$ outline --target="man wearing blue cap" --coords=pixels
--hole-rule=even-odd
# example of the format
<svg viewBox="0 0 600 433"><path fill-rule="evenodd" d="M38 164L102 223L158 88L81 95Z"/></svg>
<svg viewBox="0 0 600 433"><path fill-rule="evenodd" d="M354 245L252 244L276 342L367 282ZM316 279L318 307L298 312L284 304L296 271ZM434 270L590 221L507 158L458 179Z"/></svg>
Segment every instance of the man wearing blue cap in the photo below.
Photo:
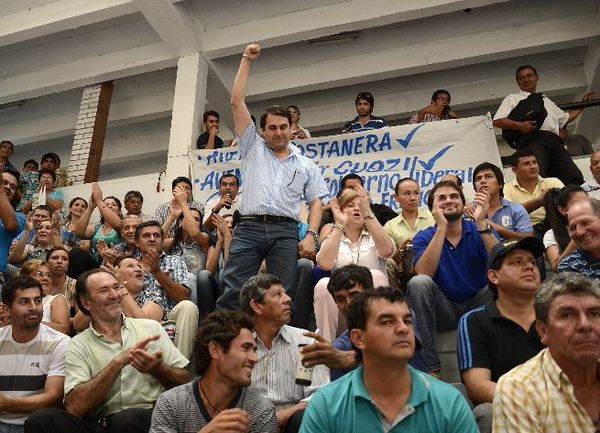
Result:
<svg viewBox="0 0 600 433"><path fill-rule="evenodd" d="M536 261L543 253L544 249L542 242L535 237L531 236L516 240L509 240L498 243L490 250L487 273L488 285L495 298L483 306L473 309L462 316L459 322L458 337L458 348L459 368L469 396L476 404L480 404L474 411L481 431L491 431L491 405L497 380L505 373L536 355L543 347L535 327L534 297L540 284L540 276Z"/></svg>

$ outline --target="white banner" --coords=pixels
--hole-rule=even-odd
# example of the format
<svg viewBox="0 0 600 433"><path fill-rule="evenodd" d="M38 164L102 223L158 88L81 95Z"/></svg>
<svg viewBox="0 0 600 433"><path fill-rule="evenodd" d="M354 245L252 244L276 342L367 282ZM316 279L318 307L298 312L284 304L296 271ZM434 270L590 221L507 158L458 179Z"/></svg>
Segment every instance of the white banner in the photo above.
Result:
<svg viewBox="0 0 600 433"><path fill-rule="evenodd" d="M466 196L472 196L472 171L480 163L486 161L501 166L500 158L491 120L489 115L454 120L390 127L369 131L312 138L293 141L303 154L313 160L321 169L331 198L337 193L342 177L350 173L355 173L363 177L365 186L374 202L386 204L394 209L399 209L393 198L395 184L402 178L411 177L420 184L422 192L422 203L426 203L427 192L444 174L455 174L463 180ZM194 187L194 199L205 202L217 195L219 180L222 174L233 172L241 179L241 192L244 180L240 174L240 154L236 147L214 150L197 150L192 152L192 172Z"/></svg>

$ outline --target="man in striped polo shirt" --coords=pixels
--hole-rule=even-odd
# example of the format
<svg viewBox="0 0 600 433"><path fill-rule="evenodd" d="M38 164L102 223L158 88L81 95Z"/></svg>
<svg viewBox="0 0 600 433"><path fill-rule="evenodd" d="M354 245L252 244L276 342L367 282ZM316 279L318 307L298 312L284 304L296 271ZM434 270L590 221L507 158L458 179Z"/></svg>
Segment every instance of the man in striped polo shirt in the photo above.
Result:
<svg viewBox="0 0 600 433"><path fill-rule="evenodd" d="M8 432L12 433L23 432L23 425L29 414L40 408L57 406L62 402L65 370L65 357L70 338L62 333L56 331L41 323L42 317L42 288L39 282L28 276L17 276L7 281L2 290L2 302L11 324L0 329L0 365L2 366L0 374L0 433Z"/></svg>

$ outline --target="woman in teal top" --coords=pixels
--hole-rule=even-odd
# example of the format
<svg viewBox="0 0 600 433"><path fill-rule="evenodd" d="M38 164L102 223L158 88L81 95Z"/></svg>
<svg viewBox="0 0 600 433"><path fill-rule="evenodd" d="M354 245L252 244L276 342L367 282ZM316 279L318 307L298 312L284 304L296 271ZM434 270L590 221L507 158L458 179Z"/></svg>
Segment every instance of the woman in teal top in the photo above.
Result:
<svg viewBox="0 0 600 433"><path fill-rule="evenodd" d="M121 212L122 205L118 198L111 196L104 198L101 190L97 183L92 183L92 196L91 194L89 205L77 222L74 231L76 235L82 239L91 239L90 246L90 254L98 264L101 260L97 246L99 241L103 241L109 247L114 246L122 241L120 236L121 222L122 217ZM93 226L88 224L92 213L97 206L101 213L100 224Z"/></svg>

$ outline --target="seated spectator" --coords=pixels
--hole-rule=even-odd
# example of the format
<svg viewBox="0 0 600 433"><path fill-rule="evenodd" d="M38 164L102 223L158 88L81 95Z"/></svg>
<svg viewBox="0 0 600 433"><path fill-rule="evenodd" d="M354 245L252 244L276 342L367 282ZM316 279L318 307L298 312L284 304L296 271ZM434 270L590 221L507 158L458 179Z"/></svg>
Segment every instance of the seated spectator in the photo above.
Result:
<svg viewBox="0 0 600 433"><path fill-rule="evenodd" d="M429 210L425 208L419 207L421 195L418 183L413 178L403 178L398 181L395 187L394 198L400 207L400 214L385 224L384 228L397 247L394 254L387 263L386 271L390 286L405 290L408 279L412 274L412 239L418 231L434 225L435 221Z"/></svg>
<svg viewBox="0 0 600 433"><path fill-rule="evenodd" d="M524 207L520 204L511 202L503 197L504 177L500 168L488 162L484 162L476 167L473 172L473 185L476 192L486 191L489 196L489 207L487 211L487 221L490 226L495 229L501 240L516 239L521 239L533 235L533 228L528 214Z"/></svg>
<svg viewBox="0 0 600 433"><path fill-rule="evenodd" d="M381 225L384 226L389 221L398 216L397 213L392 209L384 204L374 203L370 203L370 208L373 213ZM364 182L361 176L351 173L343 177L340 183L340 187L338 191L338 196L345 189L350 188L355 189L364 188ZM323 213L320 228L321 228L328 223L333 223L333 216L328 205L323 208Z"/></svg>
<svg viewBox="0 0 600 433"><path fill-rule="evenodd" d="M361 92L356 96L355 103L356 111L358 115L352 120L346 123L342 129L342 133L346 133L359 132L377 129L387 126L387 122L383 118L372 115L374 107L374 98L372 94L368 92Z"/></svg>
<svg viewBox="0 0 600 433"><path fill-rule="evenodd" d="M14 248L14 245L18 242L25 236L26 243L30 243L33 241L40 223L47 220L51 220L52 216L52 212L50 208L46 205L39 205L35 210L31 211L28 215L28 223L25 228L13 241L11 252ZM26 228L29 227L29 230Z"/></svg>
<svg viewBox="0 0 600 433"><path fill-rule="evenodd" d="M116 433L132 431L149 431L152 410L157 398L164 389L188 382L191 375L183 368L189 363L174 346L160 324L152 320L126 318L123 314L119 284L110 273L97 269L82 274L77 282L76 297L80 310L91 317L91 326L74 338L67 351L66 361L64 410L48 409L37 411L26 422L26 430L44 433L79 433L83 431Z"/></svg>
<svg viewBox="0 0 600 433"><path fill-rule="evenodd" d="M87 208L89 203L84 199L80 197L75 197L69 202L68 213L64 221L62 228L62 230L70 233L74 233L78 222ZM90 245L89 240L80 240L80 241L77 247L85 251L89 251ZM89 224L85 231L90 231L94 230L94 225Z"/></svg>
<svg viewBox="0 0 600 433"><path fill-rule="evenodd" d="M312 343L313 339L304 336L305 330L288 326L291 315L291 299L286 293L279 278L270 274L259 274L245 281L240 294L240 303L242 310L252 316L254 320L256 349L258 360L252 378L251 389L272 402L276 409L277 423L281 431L298 431L303 411L307 404L305 399L321 386L329 382L329 375L326 367L321 365L314 367L311 385L305 387L294 383L298 360L298 345Z"/></svg>
<svg viewBox="0 0 600 433"><path fill-rule="evenodd" d="M34 228L31 224L27 223L22 237L15 245L9 257L9 262L18 265L32 259L46 260L48 251L55 247L61 245L61 240L57 228L53 227L53 222L50 220L42 220L39 225L35 235L30 243L27 243L28 233Z"/></svg>
<svg viewBox="0 0 600 433"><path fill-rule="evenodd" d="M190 209L187 204L185 191L181 188L175 195L179 207L172 207L169 216L162 229L169 228L171 216L177 216L177 225L175 231L175 238L167 239L163 242L163 247L169 255L180 256L184 261L188 271L196 276L197 282L196 288L198 296L198 308L201 314L204 315L214 310L215 302L219 295L219 290L215 279L206 267L208 257L214 254L213 241L201 227L202 219L202 213L196 209Z"/></svg>
<svg viewBox="0 0 600 433"><path fill-rule="evenodd" d="M460 318L458 330L458 351L459 369L468 394L472 401L477 404L474 413L481 433L486 432L491 433L491 406L497 381L502 375L536 355L543 347L535 328L534 298L540 283L540 276L535 259L543 254L543 244L536 238L531 236L518 240L507 240L495 245L490 253L487 275L490 289L496 298L483 306L470 311Z"/></svg>
<svg viewBox="0 0 600 433"><path fill-rule="evenodd" d="M0 187L0 290L5 280L5 275L7 268L9 249L15 237L21 233L26 224L26 218L23 213L15 211L16 204L18 200L17 192L19 175L16 170L6 169L0 173L2 184Z"/></svg>
<svg viewBox="0 0 600 433"><path fill-rule="evenodd" d="M352 370L359 364L356 351L350 340L349 333L347 329L331 343L318 334L310 332L304 334L314 339L315 343L308 345L301 350L303 357L303 364L309 368L322 363L330 369L331 380L335 380ZM336 304L341 316L346 320L347 308L354 297L366 290L374 289L372 274L368 268L361 266L350 264L337 269L332 272L327 287ZM420 338L416 335L416 347L415 354L408 363L415 368L422 371L428 372L427 367L421 348Z"/></svg>
<svg viewBox="0 0 600 433"><path fill-rule="evenodd" d="M210 110L203 113L203 123L204 133L199 136L197 140L196 147L198 149L218 149L223 147L223 140L218 136L219 130L219 113L212 110Z"/></svg>
<svg viewBox="0 0 600 433"><path fill-rule="evenodd" d="M578 134L571 134L568 130L569 125L566 125L559 129L559 136L563 142L566 147L568 154L572 156L591 155L594 151L593 147L591 143L584 135Z"/></svg>
<svg viewBox="0 0 600 433"><path fill-rule="evenodd" d="M411 279L408 284L407 298L410 306L414 309L428 367L431 373L438 374L441 367L435 344L435 336L437 331L456 329L460 315L471 309L485 304L491 297L486 278L488 251L498 242L493 230L486 222L489 196L485 191L476 193L475 202L474 221L462 218L465 201L462 191L451 181L441 181L432 188L428 197L428 205L436 222L435 226L419 231L413 239L415 273L420 274Z"/></svg>
<svg viewBox="0 0 600 433"><path fill-rule="evenodd" d="M543 283L535 297L535 309L536 327L543 343L548 346L532 359L510 371L499 379L494 396L493 409L493 432L595 432L600 428L599 416L600 400L600 377L598 373L600 354L600 325L599 321L600 301L600 288L597 280L573 273L564 273Z"/></svg>
<svg viewBox="0 0 600 433"><path fill-rule="evenodd" d="M574 202L569 209L568 218L569 226L568 226L571 237L578 247L566 256L559 262L558 269L559 272L575 272L589 277L600 278L600 242L597 240L600 239L600 201L595 199L588 199Z"/></svg>
<svg viewBox="0 0 600 433"><path fill-rule="evenodd" d="M384 288L375 290L369 290L355 296L348 308L348 327L352 344L359 352L362 366L317 391L308 405L301 428L300 433L366 432L383 431L398 432L402 431L440 433L446 432L477 433L477 428L469 407L464 398L456 388L412 368L408 364L415 350L415 339L411 313L402 292L396 289Z"/></svg>
<svg viewBox="0 0 600 433"><path fill-rule="evenodd" d="M2 140L0 143L0 172L5 171L3 170L10 169L17 170L16 168L9 159L14 152L14 144L10 141L6 140Z"/></svg>
<svg viewBox="0 0 600 433"><path fill-rule="evenodd" d="M600 199L600 150L593 152L590 157L590 172L594 179L585 182L581 185L583 189L587 192L589 196L593 198Z"/></svg>
<svg viewBox="0 0 600 433"><path fill-rule="evenodd" d="M114 267L107 263L105 266L122 285L120 289L121 297L121 303L125 316L133 318L146 318L162 322L165 317L165 312L163 309L164 299L158 291L154 290L144 290L144 268L141 262L138 258L129 256L122 256L117 259Z"/></svg>
<svg viewBox="0 0 600 433"><path fill-rule="evenodd" d="M335 198L330 201L330 207L334 216L335 224L324 226L321 232L321 246L316 258L317 263L322 270L332 270L352 263L367 267L375 273L378 280L377 286L387 285L387 278L385 274L386 260L394 253L394 243L370 210L369 203L369 196L364 188L360 187L356 190L350 189L343 190L338 202ZM332 341L336 337L338 312L334 301L327 289L328 278L323 278L316 285L314 291L314 308L317 327L326 340Z"/></svg>
<svg viewBox="0 0 600 433"><path fill-rule="evenodd" d="M39 191L39 177L38 170L34 171L25 171L20 174L19 185L20 189L23 193L19 203L17 206L17 210L22 210L26 203L31 202L35 193ZM40 164L40 169L48 169L55 173L56 169L60 167L60 157L55 153L51 152L43 155Z"/></svg>
<svg viewBox="0 0 600 433"><path fill-rule="evenodd" d="M20 270L20 275L29 276L38 281L41 285L43 294L42 301L43 310L42 323L64 334L68 334L69 330L69 320L70 316L69 307L66 297L62 293L58 294L50 294L51 290L51 278L48 263L41 260L34 259L26 262Z"/></svg>
<svg viewBox="0 0 600 433"><path fill-rule="evenodd" d="M121 225L121 234L123 241L115 246L111 251L110 262L114 263L118 256L130 255L134 257L140 257L140 252L135 239L135 233L138 225L143 222L139 216L133 215L128 215L123 217Z"/></svg>
<svg viewBox="0 0 600 433"><path fill-rule="evenodd" d="M68 305L71 310L71 317L74 316L74 311L76 306L75 299L75 288L76 280L66 275L69 264L69 255L67 249L61 246L57 246L48 251L46 260L48 265L50 276L50 285L47 291L47 295L63 295L67 301Z"/></svg>
<svg viewBox="0 0 600 433"><path fill-rule="evenodd" d="M137 216L143 221L141 222L149 221L153 219L153 217L142 212L142 208L144 199L142 195L139 191L131 190L126 193L124 199L123 203L126 210L126 216L132 215Z"/></svg>
<svg viewBox="0 0 600 433"><path fill-rule="evenodd" d="M551 188L560 188L564 187L563 183L557 178L544 178L540 177L538 164L535 154L529 150L522 149L514 153L512 161L512 170L515 174L515 180L506 184L503 189L504 197L508 200L513 202L522 204L529 214L536 236L541 238L547 229L543 224L545 216L545 211L543 207L543 201L545 193Z"/></svg>
<svg viewBox="0 0 600 433"><path fill-rule="evenodd" d="M272 403L249 388L251 372L257 361L256 346L252 332L254 326L251 318L241 312L215 312L206 317L200 325L194 348L194 361L198 378L189 383L171 389L160 396L153 411L150 433L157 433L167 431L175 433L210 431L235 431L251 433L278 433L275 411Z"/></svg>
<svg viewBox="0 0 600 433"><path fill-rule="evenodd" d="M86 239L90 239L90 253L95 262L99 264L101 260L98 242L100 245L115 246L121 242L120 232L122 221L122 206L120 200L113 196L109 196L103 199L103 193L97 183L92 183L92 194L90 198L90 203L78 221L75 229L75 233L79 238ZM101 214L100 223L94 226L89 224L90 217L97 206Z"/></svg>
<svg viewBox="0 0 600 433"><path fill-rule="evenodd" d="M410 118L409 124L414 124L424 122L430 122L451 119L457 119L459 116L450 108L451 97L448 91L441 89L435 91L432 96L430 104L421 109Z"/></svg>
<svg viewBox="0 0 600 433"><path fill-rule="evenodd" d="M23 205L23 212L27 213L41 204L45 204L50 208L52 212L61 211L63 206L63 195L60 189L53 190L56 179L55 171L47 168L43 168L38 171L38 190L32 194L31 200L26 201Z"/></svg>
<svg viewBox="0 0 600 433"><path fill-rule="evenodd" d="M560 189L558 188L551 189L545 194L544 201L544 207L546 215L545 225L549 227L543 237L546 259L550 266L553 272L557 272L560 261L577 248L576 242L571 239L568 229L568 223L567 214L568 210L572 204L578 201L587 199L587 195L580 186L570 185Z"/></svg>
<svg viewBox="0 0 600 433"><path fill-rule="evenodd" d="M215 223L217 240L212 252L207 259L206 268L211 274L216 275L218 272L221 277L221 272L229 256L229 249L233 234L233 215L229 214L222 217L217 215L212 217ZM218 287L222 286L219 282Z"/></svg>
<svg viewBox="0 0 600 433"><path fill-rule="evenodd" d="M42 323L42 289L39 282L28 276L18 276L10 279L5 285L2 291L2 303L6 306L11 324L0 329L0 361L3 369L0 375L0 398L1 402L0 419L0 432L22 433L25 421L32 412L42 408L59 406L62 401L65 370L65 356L70 339L65 335L50 328Z"/></svg>
<svg viewBox="0 0 600 433"><path fill-rule="evenodd" d="M23 172L27 172L38 171L39 169L39 165L37 161L33 159L29 159L24 162L23 167Z"/></svg>
<svg viewBox="0 0 600 433"><path fill-rule="evenodd" d="M239 213L239 205L241 197L238 193L239 191L239 180L235 174L228 173L222 175L219 180L219 188L218 195L207 202L205 208L206 213L203 219L203 223L207 230L212 231L215 229L214 221L212 221L211 216L215 214L222 216L229 214Z"/></svg>
<svg viewBox="0 0 600 433"><path fill-rule="evenodd" d="M177 205L177 201L174 196L176 188L177 187L183 188L186 192L188 205L191 208L199 209L200 213L204 211L204 205L201 203L193 200L192 195L192 184L189 178L181 176L174 179L172 183L173 198L168 202L161 204L156 210L154 220L158 222L162 226L166 221L169 215L171 205ZM176 221L173 220L168 230L164 231L166 239L174 237Z"/></svg>
<svg viewBox="0 0 600 433"><path fill-rule="evenodd" d="M161 251L161 246L163 242L163 232L157 221L149 221L139 224L136 229L135 238L141 254L141 262L144 268L144 290L152 294L153 299L162 299L160 304L164 312L163 320L171 320L175 322L176 332L174 343L183 355L189 358L192 352L194 336L198 325L199 315L197 306L189 300L190 294L188 272L184 260L178 255L168 255Z"/></svg>
<svg viewBox="0 0 600 433"><path fill-rule="evenodd" d="M305 128L299 125L300 116L300 112L298 107L294 105L291 105L286 108L290 114L291 118L291 123L290 128L291 132L290 139L292 140L297 139L301 139L310 138L311 136L310 132Z"/></svg>

